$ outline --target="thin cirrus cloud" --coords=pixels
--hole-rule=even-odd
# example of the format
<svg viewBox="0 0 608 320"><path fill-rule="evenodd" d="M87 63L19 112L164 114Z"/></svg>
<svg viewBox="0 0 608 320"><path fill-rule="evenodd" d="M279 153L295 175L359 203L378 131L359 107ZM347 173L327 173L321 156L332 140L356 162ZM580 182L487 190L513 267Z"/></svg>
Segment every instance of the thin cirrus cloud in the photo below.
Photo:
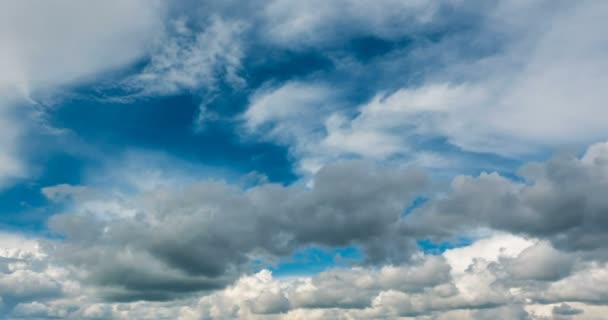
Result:
<svg viewBox="0 0 608 320"><path fill-rule="evenodd" d="M19 207L17 223L0 224L0 317L12 319L460 319L558 320L603 319L608 311L608 204L602 192L608 187L608 150L603 116L608 55L604 29L608 6L598 1L322 1L110 1L88 5L68 1L0 3L0 216ZM23 221L38 223L33 229Z"/></svg>

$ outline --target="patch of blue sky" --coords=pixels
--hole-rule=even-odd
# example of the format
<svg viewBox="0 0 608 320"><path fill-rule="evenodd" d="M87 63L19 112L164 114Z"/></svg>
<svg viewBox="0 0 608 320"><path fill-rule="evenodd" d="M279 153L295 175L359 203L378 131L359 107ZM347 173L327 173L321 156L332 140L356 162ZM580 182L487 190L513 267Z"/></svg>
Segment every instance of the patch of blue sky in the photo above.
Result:
<svg viewBox="0 0 608 320"><path fill-rule="evenodd" d="M416 209L421 207L426 203L428 202L429 198L421 195L419 195L414 198L407 207L403 210L402 217L404 217L410 214Z"/></svg>
<svg viewBox="0 0 608 320"><path fill-rule="evenodd" d="M318 50L310 49L300 51L275 48L260 48L258 52L251 55L246 58L243 63L244 69L243 75L247 82L248 87L254 89L269 83L279 83L291 80L307 78L312 75L322 72L326 73L334 70L334 62L323 52Z"/></svg>
<svg viewBox="0 0 608 320"><path fill-rule="evenodd" d="M228 167L232 170L246 174L252 171L262 172L272 181L287 183L294 179L287 150L283 147L268 143L245 141L238 135L235 129L236 124L229 122L213 122L204 130L199 132L193 129L193 120L197 114L200 102L196 97L187 94L135 101L129 104L85 99L79 99L65 102L61 108L52 114L50 121L53 126L68 129L89 144L116 154L129 149L144 149L163 152L192 163L199 163L207 166Z"/></svg>
<svg viewBox="0 0 608 320"><path fill-rule="evenodd" d="M148 62L145 58L121 69L111 71L86 80L76 87L66 89L58 106L49 110L48 121L51 126L66 130L81 143L110 158L118 158L128 150L145 150L164 153L188 163L235 172L235 176L256 172L267 176L269 181L287 184L298 179L293 170L294 160L290 157L287 147L271 143L243 139L235 117L246 109L251 94L264 85L279 84L292 80L319 81L331 82L342 94L345 105L349 106L355 115L357 106L367 101L381 88L386 88L386 81L374 79L381 73L383 62L376 62L376 58L394 54L398 57L411 48L423 46L428 41L435 41L454 32L439 26L417 38L387 39L363 35L339 42L334 47L285 49L264 45L252 45L242 64L240 74L246 81L245 88L235 88L222 82L213 90L191 90L165 96L151 96L122 101L112 99L128 94L128 89L112 84L142 70ZM41 229L49 212L41 209L49 204L40 193L41 187L64 183L81 184L83 172L99 166L99 160L82 152L69 150L49 136L42 139L30 139L54 146L50 156L40 157L41 152L29 151L32 165L38 168L31 178L22 181L0 192L0 225L37 229ZM458 168L458 173L477 174L482 171L497 171L516 180L515 170L522 162L490 154L481 154L462 151L443 139L419 141L416 150L428 150L467 163L467 168ZM366 72L357 72L335 66L337 57L350 57L366 66ZM470 56L489 55L497 45L483 44L482 48L465 48ZM416 75L405 72L399 79L389 77L396 89L406 83L415 83ZM205 103L205 110L211 113L213 119L197 125L197 120L206 115L200 113L201 103ZM471 22L458 27L465 32L476 19L463 19ZM400 60L407 70L408 56ZM447 177L455 173L446 169ZM423 204L415 201L413 207ZM433 170L434 175L442 170ZM405 212L415 209L411 206Z"/></svg>
<svg viewBox="0 0 608 320"><path fill-rule="evenodd" d="M35 171L33 178L27 179L23 179L6 189L0 190L0 227L4 229L16 229L22 231L37 232L44 232L46 227L46 221L49 216L58 212L59 208L51 203L41 192L41 188L64 183L69 184L78 184L81 180L81 171L84 165L82 159L66 154L55 154L44 159L43 163L35 163L34 166L40 166L38 175Z"/></svg>
<svg viewBox="0 0 608 320"><path fill-rule="evenodd" d="M462 236L450 241L435 242L429 239L421 239L417 240L417 244L420 249L426 254L439 255L447 250L461 247L465 247L471 245L476 240L469 237Z"/></svg>
<svg viewBox="0 0 608 320"><path fill-rule="evenodd" d="M279 277L284 276L299 276L316 274L325 270L338 267L348 267L355 263L360 262L363 258L363 254L357 247L329 248L324 248L312 246L297 251L290 257L279 262L275 265L268 268L274 275Z"/></svg>

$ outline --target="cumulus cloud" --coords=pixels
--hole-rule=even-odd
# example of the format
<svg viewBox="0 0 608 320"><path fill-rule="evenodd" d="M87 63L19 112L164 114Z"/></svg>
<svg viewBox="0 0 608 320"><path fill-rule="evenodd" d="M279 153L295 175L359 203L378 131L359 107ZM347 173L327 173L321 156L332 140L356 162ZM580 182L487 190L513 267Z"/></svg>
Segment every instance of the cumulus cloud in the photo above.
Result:
<svg viewBox="0 0 608 320"><path fill-rule="evenodd" d="M2 302L2 308L0 308L0 315L4 314L19 305L59 298L78 288L77 282L72 281L70 277L70 271L62 266L54 264L50 261L47 250L35 239L31 239L20 235L5 233L0 233L0 298Z"/></svg>
<svg viewBox="0 0 608 320"><path fill-rule="evenodd" d="M551 315L572 316L576 319L583 319L584 309L593 310L594 306L578 303L576 308L563 303L540 305L528 299L536 291L510 285L502 278L495 264L483 258L483 251L478 251L481 255L473 255L473 261L464 272L452 269L454 261L441 256L424 256L410 265L385 267L378 270L361 268L330 270L315 276L303 278L275 278L267 271L243 277L226 289L200 299L196 305L182 309L182 319L226 319L230 318L245 319L460 319L464 318L485 319L553 319ZM517 242L527 240L512 236L508 243L504 235L497 235L486 239L485 247L502 246L504 251L491 253L504 258L517 256L523 251ZM448 250L445 255L456 257L471 251L470 247ZM270 314L255 311L277 308ZM418 280L427 278L426 274L435 276L428 282Z"/></svg>
<svg viewBox="0 0 608 320"><path fill-rule="evenodd" d="M404 317L438 319L500 317L507 319L541 319L552 316L552 306L562 303L577 303L577 309L586 310L588 304L603 305L608 299L602 283L607 279L603 241L581 241L580 237L601 238L603 201L597 192L604 189L608 148L604 143L591 146L581 157L559 155L543 163L533 163L521 169L526 181L516 182L494 174L456 178L451 191L404 216L404 210L428 182L420 171L395 167L380 167L361 161L341 162L321 169L308 187L300 183L284 186L267 182L247 188L221 181L191 181L185 186L178 181L152 185L130 194L125 191L63 185L45 188L43 192L52 200L66 203L66 212L50 219L51 229L65 237L52 245L52 261L67 270L78 270L65 278L77 286L84 302L78 303L78 316L120 318L120 310L132 315L131 308L141 300L148 301L145 310L180 316L185 319L271 318L284 319L312 318L327 319L344 318L367 319ZM356 246L362 250L365 259L360 266L329 270L309 277L275 278L267 271L252 274L253 261L274 261L310 245L330 247ZM484 231L472 245L448 250L439 256L420 255L414 239L429 237L444 240L480 229L506 232ZM13 303L14 313L64 313L67 302L31 298ZM44 282L30 273L20 273L28 279L19 282L26 288L28 281ZM49 288L48 294L63 295L60 282ZM105 299L100 305L89 301L93 297ZM581 317L585 312L562 316ZM196 303L188 300L202 294Z"/></svg>
<svg viewBox="0 0 608 320"><path fill-rule="evenodd" d="M523 278L503 272L509 268L509 259L517 259L540 242L503 234L495 234L470 247L451 249L438 256L418 254L405 264L391 264L380 267L352 267L331 269L316 275L292 277L275 277L268 270L242 275L232 285L197 297L196 293L185 298L164 302L145 301L133 302L98 302L99 288L94 290L79 278L77 270L68 266L73 262L63 259L63 255L49 256L62 241L28 240L14 235L4 236L3 269L0 278L4 284L1 292L5 306L1 311L12 317L27 319L43 319L56 317L71 319L219 319L456 319L462 318L489 319L495 316L504 319L601 319L602 312L606 312L604 285L606 265L591 263L579 266L578 270L559 280L543 279L549 286L538 286L536 280ZM126 281L149 268L145 263L121 278ZM112 261L115 268L121 268L117 261ZM35 283L36 287L27 287L28 283ZM18 279L20 274L28 277Z"/></svg>
<svg viewBox="0 0 608 320"><path fill-rule="evenodd" d="M549 240L556 249L593 253L605 258L605 251L606 207L606 200L602 193L607 184L606 151L605 142L590 147L584 155L579 158L571 154L560 154L545 162L530 164L520 170L525 182L516 182L495 173L483 173L477 177L459 176L453 179L451 192L443 199L435 201L411 216L411 228L420 230L426 228L433 229L429 232L439 237L445 236L449 237L464 231L472 226L490 228ZM554 255L550 249L536 248L536 253L548 259L565 259Z"/></svg>
<svg viewBox="0 0 608 320"><path fill-rule="evenodd" d="M505 265L507 270L514 279L543 280L557 280L570 274L576 261L576 258L556 250L548 244L544 242L540 242L530 247L523 251L515 258L501 262Z"/></svg>
<svg viewBox="0 0 608 320"><path fill-rule="evenodd" d="M115 200L102 190L62 186L45 189L45 193L57 201L74 200L68 212L54 217L50 223L53 230L65 236L65 240L55 245L54 258L81 271L72 277L92 295L106 299L104 310L114 310L112 306L133 304L132 300L171 300L187 304L188 297L205 294L196 304L180 308L183 319L273 318L282 319L314 318L324 319L347 318L361 319L410 317L414 318L503 317L507 319L543 319L552 310L540 307L562 303L603 304L607 299L601 283L606 279L606 266L601 256L585 254L587 248L573 248L578 232L564 235L569 229L552 232L534 232L514 228L521 225L531 228L530 223L501 224L502 208L511 214L551 220L555 211L535 212L526 207L527 202L512 204L506 201L532 200L541 209L544 196L565 198L555 190L565 185L551 179L579 177L585 181L571 180L577 188L589 186L591 190L603 190L594 185L603 181L605 144L593 145L582 157L560 157L526 167L528 182L514 182L493 174L488 185L476 186L472 177L465 188L455 190L404 217L403 210L426 181L417 171L380 169L364 162L345 162L323 168L315 177L312 186L264 184L247 189L219 181L196 182L187 187L167 184L154 187L133 195L124 194ZM274 279L268 271L246 276L252 269L251 260L280 258L309 245L336 247L353 245L362 249L369 266L328 270L315 276ZM493 234L462 248L451 249L439 256L420 256L413 239L426 236L444 237L462 234L477 228L489 228L527 235L527 238L507 233ZM592 210L595 196L586 189L579 193L592 198L573 202L585 204L585 210ZM478 200L501 196L505 190L518 191L499 201L493 199L486 205L479 205ZM567 236L574 240L565 245L559 240ZM592 252L601 252L603 245L599 241ZM105 206L86 204L104 199ZM487 208L488 212L469 212L476 208ZM470 191L483 190L483 197ZM601 236L585 231L586 236Z"/></svg>
<svg viewBox="0 0 608 320"><path fill-rule="evenodd" d="M245 269L255 256L285 256L300 248L311 245L334 247L357 245L361 247L370 263L407 261L415 249L415 242L399 232L397 226L405 207L426 184L426 176L415 170L397 169L388 170L377 168L367 163L354 161L325 167L316 175L311 189L299 184L286 187L269 183L246 189L220 181L200 181L187 186L160 187L140 194L116 197L86 193L80 188L61 186L45 189L45 194L59 200L66 191L79 199L69 213L55 216L49 221L51 229L67 238L57 253L86 271L85 279L94 284L108 287L105 294L116 299L166 299L175 294L214 289L227 283Z"/></svg>

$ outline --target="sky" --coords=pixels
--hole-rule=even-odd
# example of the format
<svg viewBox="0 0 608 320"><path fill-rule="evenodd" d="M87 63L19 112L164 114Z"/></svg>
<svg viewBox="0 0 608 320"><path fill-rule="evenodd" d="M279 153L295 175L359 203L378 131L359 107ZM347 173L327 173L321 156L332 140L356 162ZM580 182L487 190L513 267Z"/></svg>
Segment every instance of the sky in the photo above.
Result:
<svg viewBox="0 0 608 320"><path fill-rule="evenodd" d="M608 2L552 0L307 0L222 1L202 0L13 1L0 1L0 319L40 320L45 319L111 320L128 319L235 320L413 319L600 320L608 313L608 127L606 123L608 94Z"/></svg>

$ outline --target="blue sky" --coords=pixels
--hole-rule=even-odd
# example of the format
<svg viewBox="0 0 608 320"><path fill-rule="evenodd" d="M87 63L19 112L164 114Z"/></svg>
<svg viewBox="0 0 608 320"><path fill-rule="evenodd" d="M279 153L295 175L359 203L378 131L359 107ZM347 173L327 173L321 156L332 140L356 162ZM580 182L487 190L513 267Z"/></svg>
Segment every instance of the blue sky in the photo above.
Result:
<svg viewBox="0 0 608 320"><path fill-rule="evenodd" d="M209 177L233 179L254 172L265 175L269 181L284 184L293 183L303 173L296 170L296 157L290 153L289 146L262 138L243 136L241 118L256 91L294 81L318 82L324 84L337 83L343 110L352 116L356 115L356 107L370 100L380 90L393 91L405 82L414 84L419 81L415 67L406 67L395 82L375 84L374 80L383 76L354 72L338 65L345 60L351 60L360 68L374 70L387 59L406 57L410 51L440 40L450 34L464 32L478 22L474 18L469 21L463 18L464 24L438 25L413 36L406 35L387 38L363 32L320 47L288 48L266 43L247 43L247 53L239 63L238 75L246 85L234 87L219 70L212 89L201 83L194 87L160 93L140 94L120 85L126 78L143 72L154 62L144 56L120 67L97 75L83 83L73 83L51 97L33 98L42 110L42 121L52 132L29 132L28 144L23 146L26 164L32 171L2 190L2 223L13 228L27 228L42 231L48 215L54 213L39 191L41 187L63 184L86 184L87 172L98 169L113 158L118 158L131 151L165 154L178 160L213 171L227 172L229 176L224 178L209 172ZM474 174L483 171L499 171L509 175L521 163L521 159L486 153L468 152L451 144L444 136L413 136L412 148L427 150L464 162L445 167L448 177L456 172ZM192 32L205 32L194 17L182 17ZM212 119L198 123L202 105ZM480 48L480 52L467 53L478 58L491 54ZM392 155L397 158L412 157L412 151ZM28 102L22 102L22 108L28 108ZM344 155L360 159L362 155ZM211 68L223 68L220 64Z"/></svg>
<svg viewBox="0 0 608 320"><path fill-rule="evenodd" d="M606 202L600 193L608 184L605 108L608 69L604 18L608 7L600 2L535 1L288 1L109 1L85 5L76 1L64 0L53 2L9 2L0 4L0 316L15 319L236 319L463 319L592 319L606 310L608 292L582 295L586 274L597 274L595 281L607 281Z"/></svg>

